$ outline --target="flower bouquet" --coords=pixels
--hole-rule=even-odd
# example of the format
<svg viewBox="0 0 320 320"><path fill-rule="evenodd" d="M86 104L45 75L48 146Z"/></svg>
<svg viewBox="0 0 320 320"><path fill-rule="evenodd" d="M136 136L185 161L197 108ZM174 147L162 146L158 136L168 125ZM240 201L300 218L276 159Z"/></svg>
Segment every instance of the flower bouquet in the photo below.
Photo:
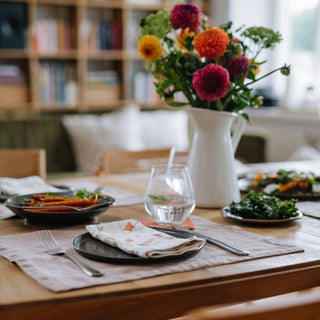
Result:
<svg viewBox="0 0 320 320"><path fill-rule="evenodd" d="M158 94L169 105L175 107L188 105L192 107L231 112L238 112L249 106L257 106L262 105L262 97L258 95L253 95L251 85L260 80L278 71L285 75L290 75L290 66L285 65L259 77L260 66L267 61L260 61L260 54L265 49L273 49L282 39L280 33L264 27L242 27L232 32L232 21L217 27L210 27L208 19L197 5L187 3L175 5L171 11L161 10L156 13L151 14L140 22L140 28L141 36L138 41L138 51L145 60L147 69L151 71L155 79L154 83ZM181 102L181 92L184 97ZM242 115L247 118L246 114Z"/></svg>

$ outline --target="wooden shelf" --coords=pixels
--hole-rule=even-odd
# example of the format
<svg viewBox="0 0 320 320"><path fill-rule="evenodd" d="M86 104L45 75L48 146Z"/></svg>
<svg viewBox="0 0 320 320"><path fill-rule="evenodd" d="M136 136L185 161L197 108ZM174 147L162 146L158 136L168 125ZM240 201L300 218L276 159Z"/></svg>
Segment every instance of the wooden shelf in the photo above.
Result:
<svg viewBox="0 0 320 320"><path fill-rule="evenodd" d="M97 60L105 59L103 60L121 60L124 58L125 54L126 53L122 50L107 50L105 51L88 52L86 55L87 60L88 59Z"/></svg>
<svg viewBox="0 0 320 320"><path fill-rule="evenodd" d="M77 59L78 57L78 51L76 50L68 50L64 51L59 51L55 53L41 53L33 54L33 57L40 59L63 59Z"/></svg>
<svg viewBox="0 0 320 320"><path fill-rule="evenodd" d="M0 0L0 4L5 1L7 6L18 4L26 5L25 16L28 24L23 31L25 35L25 49L15 49L0 47L0 71L2 66L11 66L18 67L22 73L17 77L25 80L16 86L9 85L10 90L1 89L0 113L14 112L18 113L67 112L85 112L93 110L101 111L120 108L135 100L134 82L136 73L144 71L142 59L134 47L138 34L138 21L150 13L171 6L172 2L168 0L159 0L155 3L143 1L121 0ZM87 84L89 75L98 71L115 73L118 80L118 86L91 86ZM101 32L97 38L93 38L90 28L100 28ZM72 95L72 106L68 105L70 101L64 95ZM109 79L101 79L101 83L107 83ZM151 107L144 103L139 103L145 108ZM202 5L210 1L200 1ZM35 31L40 27L40 33Z"/></svg>

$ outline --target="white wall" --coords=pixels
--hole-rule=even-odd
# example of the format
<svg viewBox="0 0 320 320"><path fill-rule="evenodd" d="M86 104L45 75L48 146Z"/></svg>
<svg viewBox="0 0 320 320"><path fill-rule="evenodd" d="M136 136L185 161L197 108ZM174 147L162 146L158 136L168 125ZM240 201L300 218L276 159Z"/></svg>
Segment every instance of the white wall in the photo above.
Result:
<svg viewBox="0 0 320 320"><path fill-rule="evenodd" d="M276 108L270 108L252 109L246 110L250 118L250 123L246 125L245 133L251 135L256 135L264 137L266 140L266 161L287 161L300 146L310 146L320 151L320 142L318 138L320 137L320 118L316 115L312 115L288 113L282 112L280 108L274 107Z"/></svg>

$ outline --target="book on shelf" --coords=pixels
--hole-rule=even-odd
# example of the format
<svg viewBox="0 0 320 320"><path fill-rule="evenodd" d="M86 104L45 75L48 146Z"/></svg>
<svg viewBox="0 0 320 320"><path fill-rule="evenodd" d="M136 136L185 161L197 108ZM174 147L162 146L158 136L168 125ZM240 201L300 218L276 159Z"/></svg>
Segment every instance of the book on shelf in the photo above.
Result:
<svg viewBox="0 0 320 320"><path fill-rule="evenodd" d="M121 29L121 25L120 21L114 20L110 22L92 21L86 20L81 28L81 37L83 46L87 52L91 52L109 50L116 50L121 49L122 45Z"/></svg>
<svg viewBox="0 0 320 320"><path fill-rule="evenodd" d="M109 102L115 101L120 99L121 92L120 87L121 82L118 73L114 70L92 70L87 73L85 93L85 101L91 105L95 107L101 106L102 107L106 105Z"/></svg>
<svg viewBox="0 0 320 320"><path fill-rule="evenodd" d="M41 62L39 65L39 92L41 105L45 107L46 106L56 105L64 107L76 105L77 101L77 85L75 73L75 67L69 63L65 62Z"/></svg>
<svg viewBox="0 0 320 320"><path fill-rule="evenodd" d="M0 65L0 84L25 84L26 86L26 76L19 67L19 66L13 64L11 65L7 64L9 65Z"/></svg>
<svg viewBox="0 0 320 320"><path fill-rule="evenodd" d="M130 4L143 5L157 5L161 4L161 0L126 0L126 3Z"/></svg>
<svg viewBox="0 0 320 320"><path fill-rule="evenodd" d="M119 85L120 83L120 79L117 72L113 70L101 70L97 71L88 71L87 76L87 84L92 85Z"/></svg>
<svg viewBox="0 0 320 320"><path fill-rule="evenodd" d="M29 99L29 93L27 83L26 75L22 71L18 65L9 64L7 65L0 65L0 106L8 108L13 109L18 106L28 103Z"/></svg>
<svg viewBox="0 0 320 320"><path fill-rule="evenodd" d="M68 22L61 19L50 18L46 19L40 19L35 22L35 26L33 29L33 43L37 52L42 53L55 53L61 50L69 50L73 48L73 35L72 26Z"/></svg>

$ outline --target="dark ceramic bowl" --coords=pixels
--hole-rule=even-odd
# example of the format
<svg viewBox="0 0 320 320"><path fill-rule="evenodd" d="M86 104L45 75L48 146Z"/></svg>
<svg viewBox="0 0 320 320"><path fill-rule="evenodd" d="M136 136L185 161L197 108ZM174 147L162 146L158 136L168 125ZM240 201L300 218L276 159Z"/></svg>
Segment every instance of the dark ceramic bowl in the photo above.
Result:
<svg viewBox="0 0 320 320"><path fill-rule="evenodd" d="M5 203L6 207L7 207L17 215L25 219L25 222L39 223L52 224L77 224L96 219L97 216L103 213L109 209L112 205L114 203L115 199L109 196L105 195L100 200L100 204L98 205L87 208L80 211L70 211L66 212L56 211L44 212L32 211L32 209L26 209L23 204L26 199L31 199L34 194L29 194L25 195L20 195L14 196L6 200ZM66 196L71 197L75 195L75 192L71 191L67 192L59 192L54 194L58 196Z"/></svg>

